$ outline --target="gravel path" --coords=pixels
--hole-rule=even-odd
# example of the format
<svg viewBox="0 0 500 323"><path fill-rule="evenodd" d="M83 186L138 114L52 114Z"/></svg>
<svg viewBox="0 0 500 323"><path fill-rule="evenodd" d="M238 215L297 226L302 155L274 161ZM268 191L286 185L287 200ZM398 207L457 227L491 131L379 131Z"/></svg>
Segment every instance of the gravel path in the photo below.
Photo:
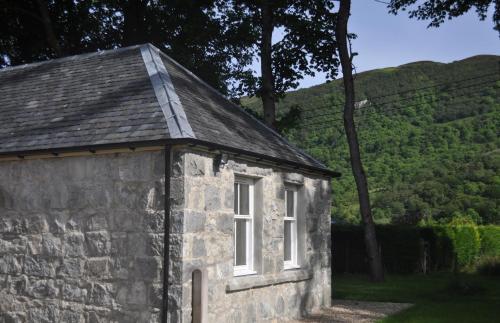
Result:
<svg viewBox="0 0 500 323"><path fill-rule="evenodd" d="M296 322L316 322L349 323L353 322L360 323L369 323L374 322L380 319L408 308L412 306L412 304L406 303L371 302L344 300L332 300L332 307L326 309L320 313L314 314L309 318Z"/></svg>

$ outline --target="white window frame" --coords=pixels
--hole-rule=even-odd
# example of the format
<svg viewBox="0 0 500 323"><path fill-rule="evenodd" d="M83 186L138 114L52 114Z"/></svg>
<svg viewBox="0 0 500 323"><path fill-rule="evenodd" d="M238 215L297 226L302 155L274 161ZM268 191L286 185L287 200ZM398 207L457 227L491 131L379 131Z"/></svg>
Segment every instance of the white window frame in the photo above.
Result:
<svg viewBox="0 0 500 323"><path fill-rule="evenodd" d="M298 264L298 230L297 211L297 207L298 187L290 185L285 185L285 206L284 223L283 230L285 230L285 224L287 221L291 223L290 231L291 237L291 260L284 260L284 269L293 269L300 268ZM288 213L288 193L289 191L293 192L293 200L294 198L293 207L293 215L286 214ZM284 240L283 240L285 245L285 238ZM284 251L285 248L283 248L283 253ZM284 252L283 257L285 257Z"/></svg>
<svg viewBox="0 0 500 323"><path fill-rule="evenodd" d="M235 177L235 184L246 184L249 186L249 215L234 214L234 235L233 233L234 252L233 256L236 260L236 219L243 219L248 221L249 223L246 227L246 255L247 257L245 265L234 266L234 276L238 276L256 274L253 268L254 252L254 180L247 178ZM238 213L240 213L240 209L241 205L240 200L240 186L238 185Z"/></svg>

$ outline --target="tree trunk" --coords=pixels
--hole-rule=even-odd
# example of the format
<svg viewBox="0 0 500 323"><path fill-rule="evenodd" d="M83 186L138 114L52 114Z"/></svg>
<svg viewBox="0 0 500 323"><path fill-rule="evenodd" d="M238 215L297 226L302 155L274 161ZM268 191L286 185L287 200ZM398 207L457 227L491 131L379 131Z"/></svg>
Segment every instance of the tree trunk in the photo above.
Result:
<svg viewBox="0 0 500 323"><path fill-rule="evenodd" d="M263 105L264 119L265 123L271 127L275 127L276 116L276 112L274 90L274 79L272 69L272 35L274 27L273 24L273 13L268 0L262 1L261 10L262 35L261 42L261 63L262 85L260 93Z"/></svg>
<svg viewBox="0 0 500 323"><path fill-rule="evenodd" d="M124 18L123 35L123 46L128 46L143 43L146 41L146 37L144 25L144 18L147 4L140 0L129 0L125 1L121 1L122 5Z"/></svg>
<svg viewBox="0 0 500 323"><path fill-rule="evenodd" d="M352 170L355 180L357 188L361 215L364 228L364 235L366 248L369 260L371 279L378 282L384 280L383 269L375 231L375 227L372 216L369 197L366 175L362 165L357 134L354 121L355 98L354 87L354 82L352 74L352 59L349 53L347 41L347 28L350 11L350 0L340 0L340 5L337 22L336 33L337 44L343 73L343 78L345 93L344 120L344 126L349 147Z"/></svg>
<svg viewBox="0 0 500 323"><path fill-rule="evenodd" d="M41 19L40 20L42 23L48 44L51 48L56 56L58 57L62 56L62 52L61 48L54 31L53 26L48 9L48 3L44 0L36 0L39 10Z"/></svg>

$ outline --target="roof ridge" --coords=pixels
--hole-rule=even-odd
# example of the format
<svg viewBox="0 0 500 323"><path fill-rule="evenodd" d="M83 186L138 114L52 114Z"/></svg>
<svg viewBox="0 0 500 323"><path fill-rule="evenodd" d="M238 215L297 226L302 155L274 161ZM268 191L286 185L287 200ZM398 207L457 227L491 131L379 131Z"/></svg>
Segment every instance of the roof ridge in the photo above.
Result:
<svg viewBox="0 0 500 323"><path fill-rule="evenodd" d="M153 45L149 43L147 45L158 51L160 55L162 55L169 60L175 65L193 77L202 84L235 107L258 123L265 128L273 133L277 137L297 152L307 158L309 158L324 167L326 167L323 163L319 161L315 158L306 153L299 148L289 142L289 141L276 131L248 112L242 107L236 104L221 93L216 89L210 85L193 73L169 56Z"/></svg>
<svg viewBox="0 0 500 323"><path fill-rule="evenodd" d="M78 58L88 58L96 56L104 55L109 54L116 53L133 49L136 49L148 44L141 44L133 45L125 47L120 47L102 50L94 51L95 52L84 53L72 55L40 61L17 65L4 67L5 68L0 68L0 72L10 71L20 69L48 64L55 62L64 62L74 60Z"/></svg>
<svg viewBox="0 0 500 323"><path fill-rule="evenodd" d="M167 124L167 128L171 138L196 138L196 137L188 121L180 100L176 93L175 88L171 80L170 76L159 55L160 50L150 44L147 44L140 47L141 55L151 82L156 97L165 118Z"/></svg>

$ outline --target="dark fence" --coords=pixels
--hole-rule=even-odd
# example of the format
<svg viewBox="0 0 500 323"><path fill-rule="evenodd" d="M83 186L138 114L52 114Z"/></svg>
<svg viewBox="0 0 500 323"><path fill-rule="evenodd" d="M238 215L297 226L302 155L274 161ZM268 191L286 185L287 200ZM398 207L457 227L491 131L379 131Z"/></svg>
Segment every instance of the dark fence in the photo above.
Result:
<svg viewBox="0 0 500 323"><path fill-rule="evenodd" d="M499 226L486 226L480 227L467 225L459 226L429 226L425 227L384 225L376 228L378 242L385 271L389 273L409 273L439 271L451 271L457 267L463 267L472 263L482 254L489 254L500 255ZM348 226L332 225L332 271L336 273L366 273L368 269L364 240L363 228L359 226ZM480 241L484 241L483 246Z"/></svg>

